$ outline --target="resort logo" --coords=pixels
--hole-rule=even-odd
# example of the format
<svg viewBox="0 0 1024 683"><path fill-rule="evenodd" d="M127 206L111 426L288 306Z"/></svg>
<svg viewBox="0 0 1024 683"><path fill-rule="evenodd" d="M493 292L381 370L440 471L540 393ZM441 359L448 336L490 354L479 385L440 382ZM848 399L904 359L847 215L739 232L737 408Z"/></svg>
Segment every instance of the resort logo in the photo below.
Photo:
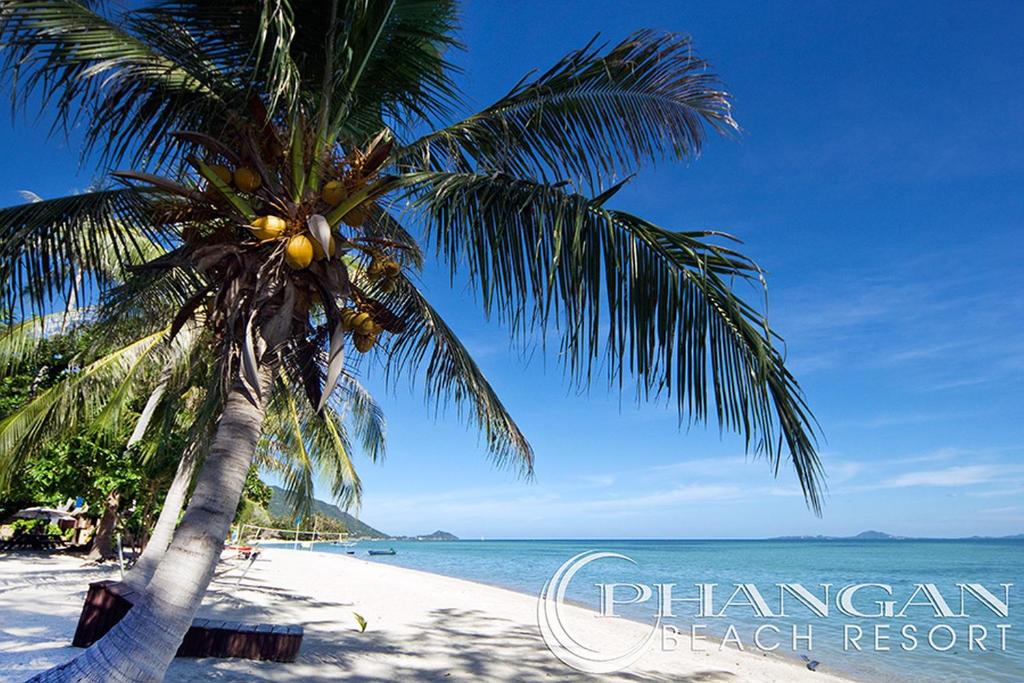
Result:
<svg viewBox="0 0 1024 683"><path fill-rule="evenodd" d="M623 670L635 662L647 652L658 632L661 621L660 614L647 636L623 651L609 655L592 646L587 645L571 635L566 627L567 621L564 617L566 592L573 577L589 563L603 559L617 559L636 564L630 557L614 552L592 550L578 554L562 564L543 588L538 603L538 624L545 642L551 652L567 665L582 672L596 674L610 673ZM628 584L635 587L637 591L634 602L645 601L651 598L650 588L641 584Z"/></svg>
<svg viewBox="0 0 1024 683"><path fill-rule="evenodd" d="M592 550L577 554L561 565L542 589L537 608L538 625L546 646L557 658L573 669L594 675L618 672L634 664L657 644L666 653L686 647L697 653L713 647L768 652L779 650L813 653L818 641L824 639L828 650L845 653L929 650L936 653L967 653L1006 652L1011 629L1010 600L1012 582L988 586L972 582L957 582L947 589L932 583L863 582L840 585L821 583L809 587L799 583L774 583L769 588L752 583L692 583L691 591L683 591L677 583L598 582L589 585L597 589L598 614L567 604L566 597L574 577L592 562L613 560L638 566L631 557L612 551ZM634 641L610 640L598 620L623 617L623 607L637 624ZM685 633L671 621L686 620ZM803 654L811 670L819 664Z"/></svg>

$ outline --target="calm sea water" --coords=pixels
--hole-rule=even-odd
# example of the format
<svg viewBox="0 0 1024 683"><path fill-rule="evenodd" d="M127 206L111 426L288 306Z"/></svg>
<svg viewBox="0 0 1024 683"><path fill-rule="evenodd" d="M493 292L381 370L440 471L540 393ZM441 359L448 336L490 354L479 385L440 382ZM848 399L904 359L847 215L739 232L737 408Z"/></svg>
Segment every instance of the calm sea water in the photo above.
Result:
<svg viewBox="0 0 1024 683"><path fill-rule="evenodd" d="M559 566L574 555L589 550L610 550L629 556L637 565L618 560L602 560L586 566L573 580L568 598L597 608L599 583L677 584L676 597L695 597L694 583L715 583L715 608L721 610L738 583L755 584L772 610L778 613L778 583L800 583L820 598L823 584L831 584L831 608L828 618L817 618L790 598L786 602L787 618L758 619L740 597L727 610L727 618L694 618L692 608L670 623L686 633L693 622L707 625L706 635L721 640L732 623L747 650L754 650L753 628L768 622L780 628L781 636L765 632L763 642L784 641L776 654L793 657L804 655L821 662L821 667L867 681L934 682L1024 681L1024 604L1020 603L1024 565L1024 541L654 541L526 540L518 541L400 542L360 542L354 549L318 543L316 550L341 553L355 549L357 557L485 583L536 595ZM866 614L882 599L895 600L897 613L911 597L915 584L934 584L954 612L960 612L961 595L957 583L981 583L1001 600L1005 593L1000 584L1010 583L1009 617L1000 617L969 595L965 601L968 618L936 618L928 604L908 607L904 618L857 619L838 613L835 597L838 588L857 583L881 583L893 586L894 596L888 599L876 589L864 589L854 605ZM652 623L657 596L648 602L619 610L624 616ZM857 623L863 627L862 651L844 650L844 626ZM802 640L794 650L790 641L793 624L803 636L809 623L813 628L812 650ZM912 641L901 636L901 629L910 623L917 628L918 649L906 652ZM878 633L891 637L878 643L890 651L874 651L874 629L876 624L889 624ZM934 645L945 649L954 633L957 641L945 652L937 651L927 644L929 630L943 623L934 633ZM369 557L366 550L391 547L398 552L394 557ZM1003 650L997 624L1008 624ZM982 627L987 631L983 650L976 643ZM975 647L969 647L970 625L975 625ZM926 603L920 594L915 602Z"/></svg>

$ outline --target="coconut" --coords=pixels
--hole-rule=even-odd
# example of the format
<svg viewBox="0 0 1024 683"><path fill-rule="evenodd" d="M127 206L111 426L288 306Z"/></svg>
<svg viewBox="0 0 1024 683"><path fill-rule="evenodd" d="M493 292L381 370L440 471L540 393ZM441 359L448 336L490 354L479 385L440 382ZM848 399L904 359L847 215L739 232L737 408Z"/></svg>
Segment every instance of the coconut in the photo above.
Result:
<svg viewBox="0 0 1024 683"><path fill-rule="evenodd" d="M315 260L320 261L326 258L327 254L323 249L319 241L310 236L313 245L314 257ZM329 252L332 257L336 254L336 242L335 238L332 234L329 239Z"/></svg>
<svg viewBox="0 0 1024 683"><path fill-rule="evenodd" d="M381 260L377 258L373 258L367 268L367 275L372 278L378 278L383 272L383 264Z"/></svg>
<svg viewBox="0 0 1024 683"><path fill-rule="evenodd" d="M233 177L231 170L224 166L215 164L208 166L225 184L231 186Z"/></svg>
<svg viewBox="0 0 1024 683"><path fill-rule="evenodd" d="M385 277L392 278L396 277L401 272L401 266L396 260L388 259L381 264L382 272Z"/></svg>
<svg viewBox="0 0 1024 683"><path fill-rule="evenodd" d="M389 278L391 277L382 279L378 284L378 287L381 292L388 294L394 292L397 286L397 282L395 278Z"/></svg>
<svg viewBox="0 0 1024 683"><path fill-rule="evenodd" d="M235 186L244 192L251 193L257 190L261 184L260 176L256 172L250 168L242 166L238 168L234 171L233 178Z"/></svg>
<svg viewBox="0 0 1024 683"><path fill-rule="evenodd" d="M340 313L340 317L342 329L346 331L351 331L355 329L354 319L358 314L357 310L349 308L343 308Z"/></svg>
<svg viewBox="0 0 1024 683"><path fill-rule="evenodd" d="M377 338L375 334L356 334L354 337L354 343L357 350L362 353L365 353L371 350L375 344Z"/></svg>
<svg viewBox="0 0 1024 683"><path fill-rule="evenodd" d="M248 227L253 233L256 238L261 241L275 239L281 236L284 232L287 226L286 222L280 217L270 215L256 218Z"/></svg>
<svg viewBox="0 0 1024 683"><path fill-rule="evenodd" d="M352 320L352 327L357 333L364 334L372 333L375 324L369 313L361 312L356 315Z"/></svg>
<svg viewBox="0 0 1024 683"><path fill-rule="evenodd" d="M368 212L365 206L356 206L350 210L342 217L342 221L347 225L351 227L359 227L365 223L368 217Z"/></svg>
<svg viewBox="0 0 1024 683"><path fill-rule="evenodd" d="M294 269L304 269L312 262L313 256L313 245L311 240L304 235L296 235L291 237L286 245L284 255L286 263Z"/></svg>
<svg viewBox="0 0 1024 683"><path fill-rule="evenodd" d="M324 201L328 204L332 206L339 204L347 196L347 192L344 183L338 180L333 180L326 183L323 187L321 195Z"/></svg>

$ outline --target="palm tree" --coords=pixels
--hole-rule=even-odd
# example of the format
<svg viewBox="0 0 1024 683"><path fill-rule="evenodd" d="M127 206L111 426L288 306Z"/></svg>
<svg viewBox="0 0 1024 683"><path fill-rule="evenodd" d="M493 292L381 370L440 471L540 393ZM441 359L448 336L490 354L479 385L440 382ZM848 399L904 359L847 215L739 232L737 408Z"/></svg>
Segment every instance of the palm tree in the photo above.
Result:
<svg viewBox="0 0 1024 683"><path fill-rule="evenodd" d="M294 411L315 419L330 402L340 376L375 369L393 380L422 370L429 397L461 405L497 462L532 471L532 449L468 353L416 285L422 243L475 288L485 311L504 320L517 340L537 334L556 340L574 382L594 380L600 358L612 384L637 386L638 397L673 396L681 416L705 422L710 414L777 469L789 458L810 507L820 509L821 475L809 411L761 309L740 299L733 285L763 282L761 270L718 233L671 231L610 205L622 185L646 162L694 157L709 132L735 131L728 95L685 37L642 30L613 45L591 44L517 84L508 94L479 113L440 127L460 106L447 53L456 47L456 8L447 0L178 1L114 10L66 1L2 1L0 12L5 74L21 104L33 95L57 112L57 128L79 125L105 170L129 166L112 174L119 186L0 212L0 280L14 303L39 311L70 288L103 292L104 282L90 267L101 238L135 249L123 226L133 226L168 252L135 268L124 286L145 299L181 301L168 334L173 337L187 324L201 325L216 356L217 426L184 516L141 601L113 631L72 662L40 676L40 680L160 680L208 586L279 380L304 392Z"/></svg>

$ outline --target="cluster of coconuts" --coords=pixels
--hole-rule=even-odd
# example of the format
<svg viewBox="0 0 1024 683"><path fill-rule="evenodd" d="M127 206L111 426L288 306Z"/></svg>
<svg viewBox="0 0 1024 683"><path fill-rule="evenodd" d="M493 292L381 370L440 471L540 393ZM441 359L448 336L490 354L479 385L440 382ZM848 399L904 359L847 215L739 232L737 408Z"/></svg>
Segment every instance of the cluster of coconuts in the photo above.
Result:
<svg viewBox="0 0 1024 683"><path fill-rule="evenodd" d="M248 227L255 238L261 242L275 240L288 236L284 251L284 258L289 267L298 270L308 267L312 261L326 259L328 255L317 240L297 221L288 221L276 215L263 215L253 220ZM361 354L373 349L383 328L368 311L355 308L346 308L341 311L342 328L352 335L355 347ZM368 278L376 282L381 291L390 292L394 290L402 266L395 260L380 252L374 252L366 271ZM360 179L351 176L343 180L331 180L324 184L321 193L321 199L330 206L335 206L343 201L362 184ZM248 192L255 191L259 186L259 177L249 169L241 167L233 172L224 167L213 167L216 173L227 183L229 177L236 188ZM362 225L368 218L367 205L360 205L350 210L342 217L342 221L353 228ZM336 249L335 237L332 233L329 244L329 255L334 256Z"/></svg>
<svg viewBox="0 0 1024 683"><path fill-rule="evenodd" d="M295 231L288 239L285 245L284 254L285 261L289 267L298 270L308 267L313 260L322 260L328 256L317 240L303 230L300 233L298 224L291 224L281 217L270 215L255 218L248 227L256 239L262 242L281 238L286 232ZM336 243L332 234L329 244L330 255L333 256L336 250Z"/></svg>
<svg viewBox="0 0 1024 683"><path fill-rule="evenodd" d="M359 352L364 353L373 348L382 329L369 312L352 308L346 308L341 310L341 321L342 329L352 334L355 347Z"/></svg>
<svg viewBox="0 0 1024 683"><path fill-rule="evenodd" d="M233 171L225 166L213 164L210 168L226 185L234 187L244 192L249 193L255 192L261 186L261 177L252 169L245 166L240 166Z"/></svg>
<svg viewBox="0 0 1024 683"><path fill-rule="evenodd" d="M284 257L286 262L291 268L299 270L308 267L313 260L320 261L336 253L336 242L334 236L330 236L329 247L326 252L319 242L310 235L300 225L291 226L297 234L290 236L285 246ZM290 232L288 222L279 216L268 215L256 218L248 227L259 241L275 240ZM324 184L321 194L323 201L331 206L337 205L358 188L359 182L351 179L347 181L332 180ZM249 169L241 167L233 172L224 167L213 167L221 178L230 177L237 188L250 193L259 187L259 177ZM342 217L342 221L352 227L358 227L366 221L368 214L365 206L356 206Z"/></svg>
<svg viewBox="0 0 1024 683"><path fill-rule="evenodd" d="M401 271L401 266L397 261L379 253L375 253L372 257L371 261L367 268L367 276L372 280L376 281L378 288L383 292L388 293L393 292L397 284L398 275Z"/></svg>

